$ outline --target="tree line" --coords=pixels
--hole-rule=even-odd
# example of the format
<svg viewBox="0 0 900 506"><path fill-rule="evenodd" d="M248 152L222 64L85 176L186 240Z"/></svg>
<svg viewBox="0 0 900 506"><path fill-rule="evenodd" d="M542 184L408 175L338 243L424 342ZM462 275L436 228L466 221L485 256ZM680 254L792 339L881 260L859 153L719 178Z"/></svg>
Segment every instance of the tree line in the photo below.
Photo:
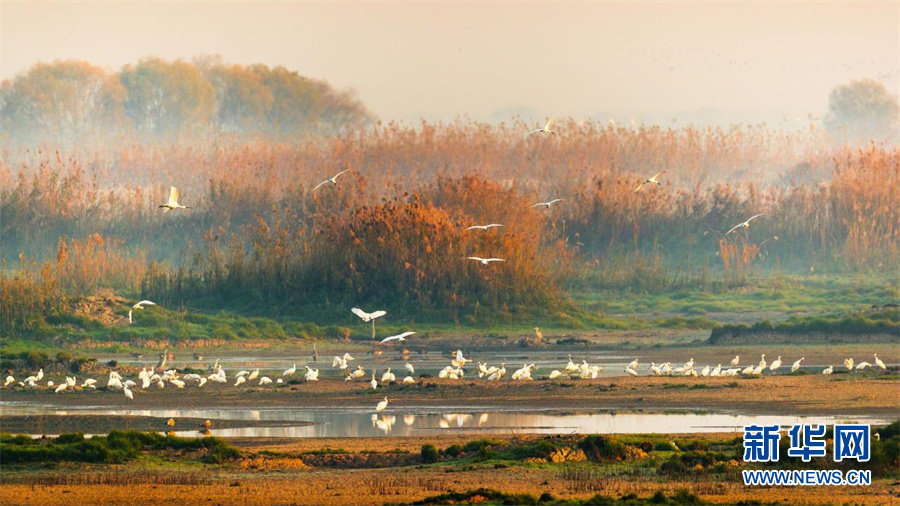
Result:
<svg viewBox="0 0 900 506"><path fill-rule="evenodd" d="M50 142L71 145L123 136L168 140L186 134L262 135L284 137L307 133L330 135L365 126L373 121L373 116L352 92L337 90L326 82L309 78L280 66L227 64L217 57L169 61L153 57L123 67L115 74L84 61L68 60L37 64L0 87L0 139L25 143Z"/></svg>

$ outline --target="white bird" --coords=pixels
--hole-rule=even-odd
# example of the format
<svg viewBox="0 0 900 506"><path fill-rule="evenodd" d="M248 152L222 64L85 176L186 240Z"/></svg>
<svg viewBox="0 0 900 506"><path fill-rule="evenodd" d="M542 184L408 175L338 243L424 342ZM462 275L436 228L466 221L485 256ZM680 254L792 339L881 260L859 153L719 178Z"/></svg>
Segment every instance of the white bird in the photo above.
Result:
<svg viewBox="0 0 900 506"><path fill-rule="evenodd" d="M15 378L13 376L9 375L6 378L3 386L6 387L15 382Z"/></svg>
<svg viewBox="0 0 900 506"><path fill-rule="evenodd" d="M271 384L273 383L271 379L266 376L264 376L259 379L259 386Z"/></svg>
<svg viewBox="0 0 900 506"><path fill-rule="evenodd" d="M736 355L729 364L733 367L738 366L740 358L739 355Z"/></svg>
<svg viewBox="0 0 900 506"><path fill-rule="evenodd" d="M175 386L180 389L184 388L185 384L185 382L179 379L175 378L172 379L168 381ZM246 377L241 377L241 379L245 378Z"/></svg>
<svg viewBox="0 0 900 506"><path fill-rule="evenodd" d="M286 370L282 373L282 376L289 376L293 375L296 371L296 363L294 363L292 367Z"/></svg>
<svg viewBox="0 0 900 506"><path fill-rule="evenodd" d="M379 341L383 344L394 340L401 341L405 341L405 338L412 335L417 333L413 331L408 331L401 334L387 337Z"/></svg>
<svg viewBox="0 0 900 506"><path fill-rule="evenodd" d="M749 228L750 226L750 222L754 219L760 216L762 216L763 212L759 214L755 215L743 222L731 228L725 235L727 235L739 228Z"/></svg>
<svg viewBox="0 0 900 506"><path fill-rule="evenodd" d="M637 369L639 366L639 361L637 358L635 359L627 365L627 367L633 369Z"/></svg>
<svg viewBox="0 0 900 506"><path fill-rule="evenodd" d="M356 370L355 370L348 374L347 379L347 380L354 379L362 378L365 374L365 370L362 365L358 365Z"/></svg>
<svg viewBox="0 0 900 506"><path fill-rule="evenodd" d="M556 134L556 132L551 130L551 125L554 120L555 119L551 117L547 122L544 127L530 131L526 135L526 137L536 133Z"/></svg>
<svg viewBox="0 0 900 506"><path fill-rule="evenodd" d="M572 355L569 355L568 362L565 367L564 369L565 371L570 373L578 371L579 369L578 365L573 362L571 356Z"/></svg>
<svg viewBox="0 0 900 506"><path fill-rule="evenodd" d="M35 377L36 379L36 381L40 381L44 377L44 373L42 367L38 372ZM118 378L121 379L121 378L122 377Z"/></svg>
<svg viewBox="0 0 900 506"><path fill-rule="evenodd" d="M654 363L652 362L650 367L650 371L654 374L658 376L661 375L661 371L660 366L658 366Z"/></svg>
<svg viewBox="0 0 900 506"><path fill-rule="evenodd" d="M92 378L89 378L84 380L83 384L80 386L83 388L90 388L95 389L96 380Z"/></svg>
<svg viewBox="0 0 900 506"><path fill-rule="evenodd" d="M542 206L545 208L549 208L555 203L562 201L564 199L558 198L545 202L539 202L535 204L534 204L530 207L538 207Z"/></svg>
<svg viewBox="0 0 900 506"><path fill-rule="evenodd" d="M74 387L77 383L77 378L75 377L66 377L65 379L65 383L66 383L68 387Z"/></svg>
<svg viewBox="0 0 900 506"><path fill-rule="evenodd" d="M492 223L491 224L485 225L474 225L469 227L464 230L467 230L465 231L478 229L479 230L487 230L491 228L499 227L503 227L505 225L500 224Z"/></svg>
<svg viewBox="0 0 900 506"><path fill-rule="evenodd" d="M780 367L782 363L781 358L781 356L778 356L778 357L775 361L774 360L770 366L770 371L774 372L774 371Z"/></svg>
<svg viewBox="0 0 900 506"><path fill-rule="evenodd" d="M307 382L312 381L318 381L319 370L317 369L312 369L308 366L305 366L307 370L304 377Z"/></svg>
<svg viewBox="0 0 900 506"><path fill-rule="evenodd" d="M205 377L201 377L199 380L198 387L199 388L204 386L208 381L209 380Z"/></svg>
<svg viewBox="0 0 900 506"><path fill-rule="evenodd" d="M874 354L875 364L878 367L884 370L886 370L886 366L882 360L878 357L876 352L876 354Z"/></svg>
<svg viewBox="0 0 900 506"><path fill-rule="evenodd" d="M55 390L55 393L59 393L67 389L68 385L68 384L64 382L57 386Z"/></svg>
<svg viewBox="0 0 900 506"><path fill-rule="evenodd" d="M506 373L505 363L501 363L501 367L495 372L488 376L488 381L500 381Z"/></svg>
<svg viewBox="0 0 900 506"><path fill-rule="evenodd" d="M854 368L857 370L863 370L867 367L871 367L871 363L864 361L862 362L861 362Z"/></svg>
<svg viewBox="0 0 900 506"><path fill-rule="evenodd" d="M638 374L635 370L630 367L626 367L625 370L625 372L633 376L638 376Z"/></svg>
<svg viewBox="0 0 900 506"><path fill-rule="evenodd" d="M133 394L131 390L126 387L126 388L123 389L124 394L129 400L133 400Z"/></svg>
<svg viewBox="0 0 900 506"><path fill-rule="evenodd" d="M346 169L342 171L327 179L316 185L313 189L313 191L328 183L335 185L337 184L336 179L341 175L351 169Z"/></svg>
<svg viewBox="0 0 900 506"><path fill-rule="evenodd" d="M822 371L822 374L825 375L829 375L833 373L834 366L832 365L830 365Z"/></svg>
<svg viewBox="0 0 900 506"><path fill-rule="evenodd" d="M236 381L234 386L238 386L246 382L246 377L243 375L237 377Z"/></svg>
<svg viewBox="0 0 900 506"><path fill-rule="evenodd" d="M414 366L411 363L407 362L404 367L410 374L414 374L415 372Z"/></svg>
<svg viewBox="0 0 900 506"><path fill-rule="evenodd" d="M562 373L558 370L554 370L549 374L548 379L555 379L559 377Z"/></svg>
<svg viewBox="0 0 900 506"><path fill-rule="evenodd" d="M844 360L844 365L847 369L848 371L853 369L854 364L854 360L852 357Z"/></svg>
<svg viewBox="0 0 900 506"><path fill-rule="evenodd" d="M372 389L375 390L377 389L377 385L378 385L377 381L375 378L375 372L373 369L372 377L370 383Z"/></svg>
<svg viewBox="0 0 900 506"><path fill-rule="evenodd" d="M247 379L250 381L255 380L259 375L259 370L258 368L256 369L248 375Z"/></svg>
<svg viewBox="0 0 900 506"><path fill-rule="evenodd" d="M721 375L722 373L722 368L721 364L717 364L717 366L711 371L709 375L712 377L717 377Z"/></svg>
<svg viewBox="0 0 900 506"><path fill-rule="evenodd" d="M799 358L801 359L796 360L793 364L791 368L791 373L795 372L800 368L801 364L801 362L806 358L804 357Z"/></svg>
<svg viewBox="0 0 900 506"><path fill-rule="evenodd" d="M700 374L700 376L705 377L709 376L711 369L709 365L706 365L702 370Z"/></svg>
<svg viewBox="0 0 900 506"><path fill-rule="evenodd" d="M667 171L660 171L650 178L648 179L644 179L640 184L633 192L638 192L646 184L654 184L660 185L660 183L657 179L659 175L660 175Z"/></svg>
<svg viewBox="0 0 900 506"><path fill-rule="evenodd" d="M382 376L381 379L382 384L383 383L387 383L396 381L396 379L395 374L391 372L391 368L389 366L387 370Z"/></svg>
<svg viewBox="0 0 900 506"><path fill-rule="evenodd" d="M415 383L415 379L411 376L406 376L402 379L402 383L409 384Z"/></svg>
<svg viewBox="0 0 900 506"><path fill-rule="evenodd" d="M351 311L365 322L369 322L382 316L386 315L386 311L380 310L368 313L358 308L353 307Z"/></svg>
<svg viewBox="0 0 900 506"><path fill-rule="evenodd" d="M157 207L164 208L164 213L175 209L191 209L191 207L182 205L178 203L179 191L175 186L170 187L170 192L168 200L166 204Z"/></svg>
<svg viewBox="0 0 900 506"><path fill-rule="evenodd" d="M477 261L484 265L489 265L490 262L505 262L505 260L504 259L496 258L484 258L472 256L473 257L465 257L468 259L472 260Z"/></svg>
<svg viewBox="0 0 900 506"><path fill-rule="evenodd" d="M157 305L153 302L148 300L143 300L133 305L128 314L129 319L129 323L133 323L132 314L133 310L142 309L144 305Z"/></svg>
<svg viewBox="0 0 900 506"><path fill-rule="evenodd" d="M384 396L384 400L377 403L376 408L376 412L381 412L385 410L388 404L388 398Z"/></svg>

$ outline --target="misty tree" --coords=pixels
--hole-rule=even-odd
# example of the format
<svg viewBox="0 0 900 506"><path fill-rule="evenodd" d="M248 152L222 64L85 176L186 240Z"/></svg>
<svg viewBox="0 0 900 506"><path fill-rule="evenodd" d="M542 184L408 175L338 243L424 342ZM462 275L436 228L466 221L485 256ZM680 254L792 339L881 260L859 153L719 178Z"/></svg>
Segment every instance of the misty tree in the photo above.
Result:
<svg viewBox="0 0 900 506"><path fill-rule="evenodd" d="M897 97L890 94L882 83L872 80L859 80L835 88L829 95L829 110L825 120L826 129L833 138L841 142L860 142L894 140L900 139L900 108Z"/></svg>
<svg viewBox="0 0 900 506"><path fill-rule="evenodd" d="M215 91L212 85L200 70L190 63L180 60L168 62L158 58L147 58L134 65L126 65L120 73L120 79L128 92L128 96L124 104L125 112L133 121L139 131L157 135L166 133L176 134L187 129L207 126L213 117L215 104Z"/></svg>
<svg viewBox="0 0 900 506"><path fill-rule="evenodd" d="M263 81L260 75L247 66L224 64L219 56L210 57L195 58L195 65L207 76L215 91L215 121L219 131L230 133L257 133L267 130L267 117L274 103L274 97Z"/></svg>
<svg viewBox="0 0 900 506"><path fill-rule="evenodd" d="M2 114L0 118L4 132L19 140L53 140L64 143L79 142L87 137L120 129L123 121L123 103L126 92L116 77L97 67L82 61L59 61L52 63L40 63L34 66L26 73L3 85Z"/></svg>

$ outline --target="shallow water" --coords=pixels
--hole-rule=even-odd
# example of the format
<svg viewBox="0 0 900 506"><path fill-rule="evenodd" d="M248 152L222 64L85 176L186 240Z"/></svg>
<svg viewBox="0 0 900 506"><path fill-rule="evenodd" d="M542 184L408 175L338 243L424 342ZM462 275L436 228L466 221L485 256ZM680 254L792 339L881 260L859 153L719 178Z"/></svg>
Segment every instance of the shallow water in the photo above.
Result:
<svg viewBox="0 0 900 506"><path fill-rule="evenodd" d="M673 411L669 412L648 412L596 410L491 410L430 407L426 408L390 407L383 413L375 413L372 408L333 408L311 409L307 408L215 409L111 409L90 407L59 409L55 407L21 403L2 403L3 415L115 415L169 418L197 418L215 420L247 420L281 422L298 422L298 426L259 427L216 429L214 422L210 435L226 437L344 437L421 436L445 433L500 433L505 434L538 433L600 433L604 434L661 433L742 432L744 424L779 424L785 429L796 423L829 424L850 421L885 425L889 420L864 417L813 416L809 417ZM196 436L197 430L175 431L180 436ZM73 431L90 432L89 428L73 428Z"/></svg>

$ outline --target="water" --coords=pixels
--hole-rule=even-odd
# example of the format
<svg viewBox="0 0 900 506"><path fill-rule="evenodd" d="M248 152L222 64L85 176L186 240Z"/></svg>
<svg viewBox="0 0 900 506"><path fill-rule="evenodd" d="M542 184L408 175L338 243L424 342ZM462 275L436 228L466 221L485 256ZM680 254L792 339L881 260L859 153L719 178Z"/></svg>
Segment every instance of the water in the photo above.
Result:
<svg viewBox="0 0 900 506"><path fill-rule="evenodd" d="M470 408L429 408L390 407L383 413L374 413L372 408L350 408L170 409L110 409L90 407L67 409L21 403L6 403L1 405L3 415L79 415L136 416L167 418L197 418L214 420L210 435L226 437L285 437L290 438L337 437L422 436L441 434L600 433L605 434L741 432L746 424L777 424L787 427L797 423L832 424L851 420L879 425L890 421L871 417L803 416L763 415L674 411L668 412L651 412L592 410L506 410ZM245 420L278 422L280 426L215 429L215 420ZM196 430L176 431L180 436L197 436ZM294 426L284 422L298 422Z"/></svg>

